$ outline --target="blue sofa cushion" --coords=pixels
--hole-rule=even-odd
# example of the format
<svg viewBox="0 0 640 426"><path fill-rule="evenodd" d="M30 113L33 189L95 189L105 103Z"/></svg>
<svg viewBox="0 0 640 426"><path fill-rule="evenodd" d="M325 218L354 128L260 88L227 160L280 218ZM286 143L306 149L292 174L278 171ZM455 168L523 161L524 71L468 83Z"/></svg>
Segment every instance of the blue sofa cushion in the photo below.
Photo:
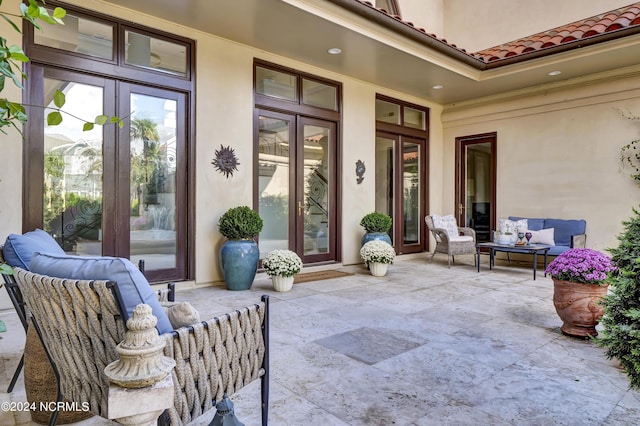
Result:
<svg viewBox="0 0 640 426"><path fill-rule="evenodd" d="M543 229L547 227L543 225L545 224L545 218L527 218L521 217L509 216L509 220L514 220L527 219L528 221L528 229L531 230L538 231Z"/></svg>
<svg viewBox="0 0 640 426"><path fill-rule="evenodd" d="M21 235L17 234L10 234L7 238L3 247L3 256L6 263L13 267L20 267L21 269L30 270L30 261L36 252L61 255L65 255L64 251L51 235L39 228Z"/></svg>
<svg viewBox="0 0 640 426"><path fill-rule="evenodd" d="M31 259L31 272L61 278L67 278L87 280L108 280L116 282L120 291L127 314L127 318L131 316L136 305L144 302L150 306L158 321L156 327L160 334L169 332L173 330L165 311L160 304L154 291L142 273L128 259L112 257L96 257L74 256L38 253Z"/></svg>
<svg viewBox="0 0 640 426"><path fill-rule="evenodd" d="M571 247L571 236L576 235L585 234L586 230L586 220L551 219L545 219L545 228L555 228L555 232L554 237L556 246L562 246Z"/></svg>

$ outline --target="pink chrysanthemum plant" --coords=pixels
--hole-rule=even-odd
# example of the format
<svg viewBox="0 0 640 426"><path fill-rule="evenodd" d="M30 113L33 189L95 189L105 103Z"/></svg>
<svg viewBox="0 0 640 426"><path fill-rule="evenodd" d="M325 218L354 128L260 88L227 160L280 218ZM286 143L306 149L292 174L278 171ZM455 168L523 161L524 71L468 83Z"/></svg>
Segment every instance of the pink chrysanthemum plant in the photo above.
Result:
<svg viewBox="0 0 640 426"><path fill-rule="evenodd" d="M547 267L545 272L558 280L597 285L604 285L610 272L617 270L610 257L598 251L585 248L572 248L562 253L553 260Z"/></svg>

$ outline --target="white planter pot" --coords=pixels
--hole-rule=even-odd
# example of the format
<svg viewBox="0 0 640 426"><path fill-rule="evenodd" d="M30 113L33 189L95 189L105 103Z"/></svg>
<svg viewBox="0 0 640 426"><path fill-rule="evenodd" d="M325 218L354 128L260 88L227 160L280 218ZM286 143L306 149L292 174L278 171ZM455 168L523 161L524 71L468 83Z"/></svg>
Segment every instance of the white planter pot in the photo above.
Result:
<svg viewBox="0 0 640 426"><path fill-rule="evenodd" d="M294 277L272 276L271 278L274 289L279 292L286 292L291 290L294 282Z"/></svg>
<svg viewBox="0 0 640 426"><path fill-rule="evenodd" d="M388 266L388 264L384 263L370 263L369 266L370 271L373 276L379 276L377 277L385 276L387 272Z"/></svg>

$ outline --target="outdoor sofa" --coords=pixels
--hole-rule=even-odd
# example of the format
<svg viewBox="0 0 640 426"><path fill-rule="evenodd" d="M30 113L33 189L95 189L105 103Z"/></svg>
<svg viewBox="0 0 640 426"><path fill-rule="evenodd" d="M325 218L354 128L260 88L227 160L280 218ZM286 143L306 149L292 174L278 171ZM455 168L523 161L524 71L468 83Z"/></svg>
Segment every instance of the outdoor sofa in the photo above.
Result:
<svg viewBox="0 0 640 426"><path fill-rule="evenodd" d="M551 246L547 254L554 256L558 255L572 248L584 248L586 245L586 221L582 219L566 219L544 218L530 218L515 216L509 216L508 219L515 222L522 219L526 219L528 224L528 230L535 231L544 231L548 236L552 236L552 239L546 238L540 241Z"/></svg>

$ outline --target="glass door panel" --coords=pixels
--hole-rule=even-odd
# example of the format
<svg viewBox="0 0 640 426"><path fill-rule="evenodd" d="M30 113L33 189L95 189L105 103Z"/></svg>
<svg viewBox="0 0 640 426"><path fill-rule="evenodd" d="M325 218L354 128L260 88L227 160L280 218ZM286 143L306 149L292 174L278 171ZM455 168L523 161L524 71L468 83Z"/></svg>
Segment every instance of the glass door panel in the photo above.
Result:
<svg viewBox="0 0 640 426"><path fill-rule="evenodd" d="M335 146L336 128L334 123L319 120L304 118L299 118L298 139L297 146L301 147L298 153L297 177L298 195L297 205L298 217L298 248L306 262L335 259L335 240L333 236L335 232L332 228L335 208L335 171L333 167L334 156L332 151Z"/></svg>
<svg viewBox="0 0 640 426"><path fill-rule="evenodd" d="M177 183L176 178L177 104L176 100L136 93L130 93L130 133L129 156L130 165L129 178L130 195L129 200L130 219L129 224L129 244L131 261L135 263L144 260L145 270L176 269L176 191Z"/></svg>
<svg viewBox="0 0 640 426"><path fill-rule="evenodd" d="M378 136L376 140L375 169L375 211L389 215L395 224L394 193L395 181L394 176L395 152L394 154L395 139ZM393 244L395 241L394 226L389 231Z"/></svg>
<svg viewBox="0 0 640 426"><path fill-rule="evenodd" d="M426 162L424 156L427 141L379 131L376 138L375 175L376 182L375 189L376 194L375 207L376 211L385 213L392 217L393 223L390 233L393 245L398 254L406 253L419 252L425 249L424 236L425 231L424 216L426 199L425 166Z"/></svg>
<svg viewBox="0 0 640 426"><path fill-rule="evenodd" d="M473 228L476 232L476 239L480 242L491 241L491 231L494 227L495 221L495 172L494 168L495 148L495 135L490 134L486 135L472 136L466 138L458 138L457 161L458 174L457 187L458 215L457 220L464 226Z"/></svg>
<svg viewBox="0 0 640 426"><path fill-rule="evenodd" d="M47 126L45 121L44 138L43 224L44 229L54 237L68 254L102 255L103 172L103 138L102 127L98 126L89 132L82 132L84 122L75 117L94 117L103 113L103 87L50 78L44 78L45 105L53 105L53 95L56 90L62 91L66 96L64 121L59 126ZM52 111L45 109L45 115Z"/></svg>
<svg viewBox="0 0 640 426"><path fill-rule="evenodd" d="M421 240L420 235L420 231L422 227L421 215L421 176L420 145L409 142L403 142L402 155L402 184L403 206L403 245L419 244Z"/></svg>
<svg viewBox="0 0 640 426"><path fill-rule="evenodd" d="M276 249L290 249L289 215L290 205L291 167L293 149L292 141L294 117L273 113L260 114L258 118L258 210L263 220L263 228L259 238L260 258L264 258L269 251Z"/></svg>
<svg viewBox="0 0 640 426"><path fill-rule="evenodd" d="M304 254L326 253L328 249L329 201L329 176L328 147L329 129L324 127L305 125L303 146L304 154L304 202L300 202L303 206L304 246Z"/></svg>

